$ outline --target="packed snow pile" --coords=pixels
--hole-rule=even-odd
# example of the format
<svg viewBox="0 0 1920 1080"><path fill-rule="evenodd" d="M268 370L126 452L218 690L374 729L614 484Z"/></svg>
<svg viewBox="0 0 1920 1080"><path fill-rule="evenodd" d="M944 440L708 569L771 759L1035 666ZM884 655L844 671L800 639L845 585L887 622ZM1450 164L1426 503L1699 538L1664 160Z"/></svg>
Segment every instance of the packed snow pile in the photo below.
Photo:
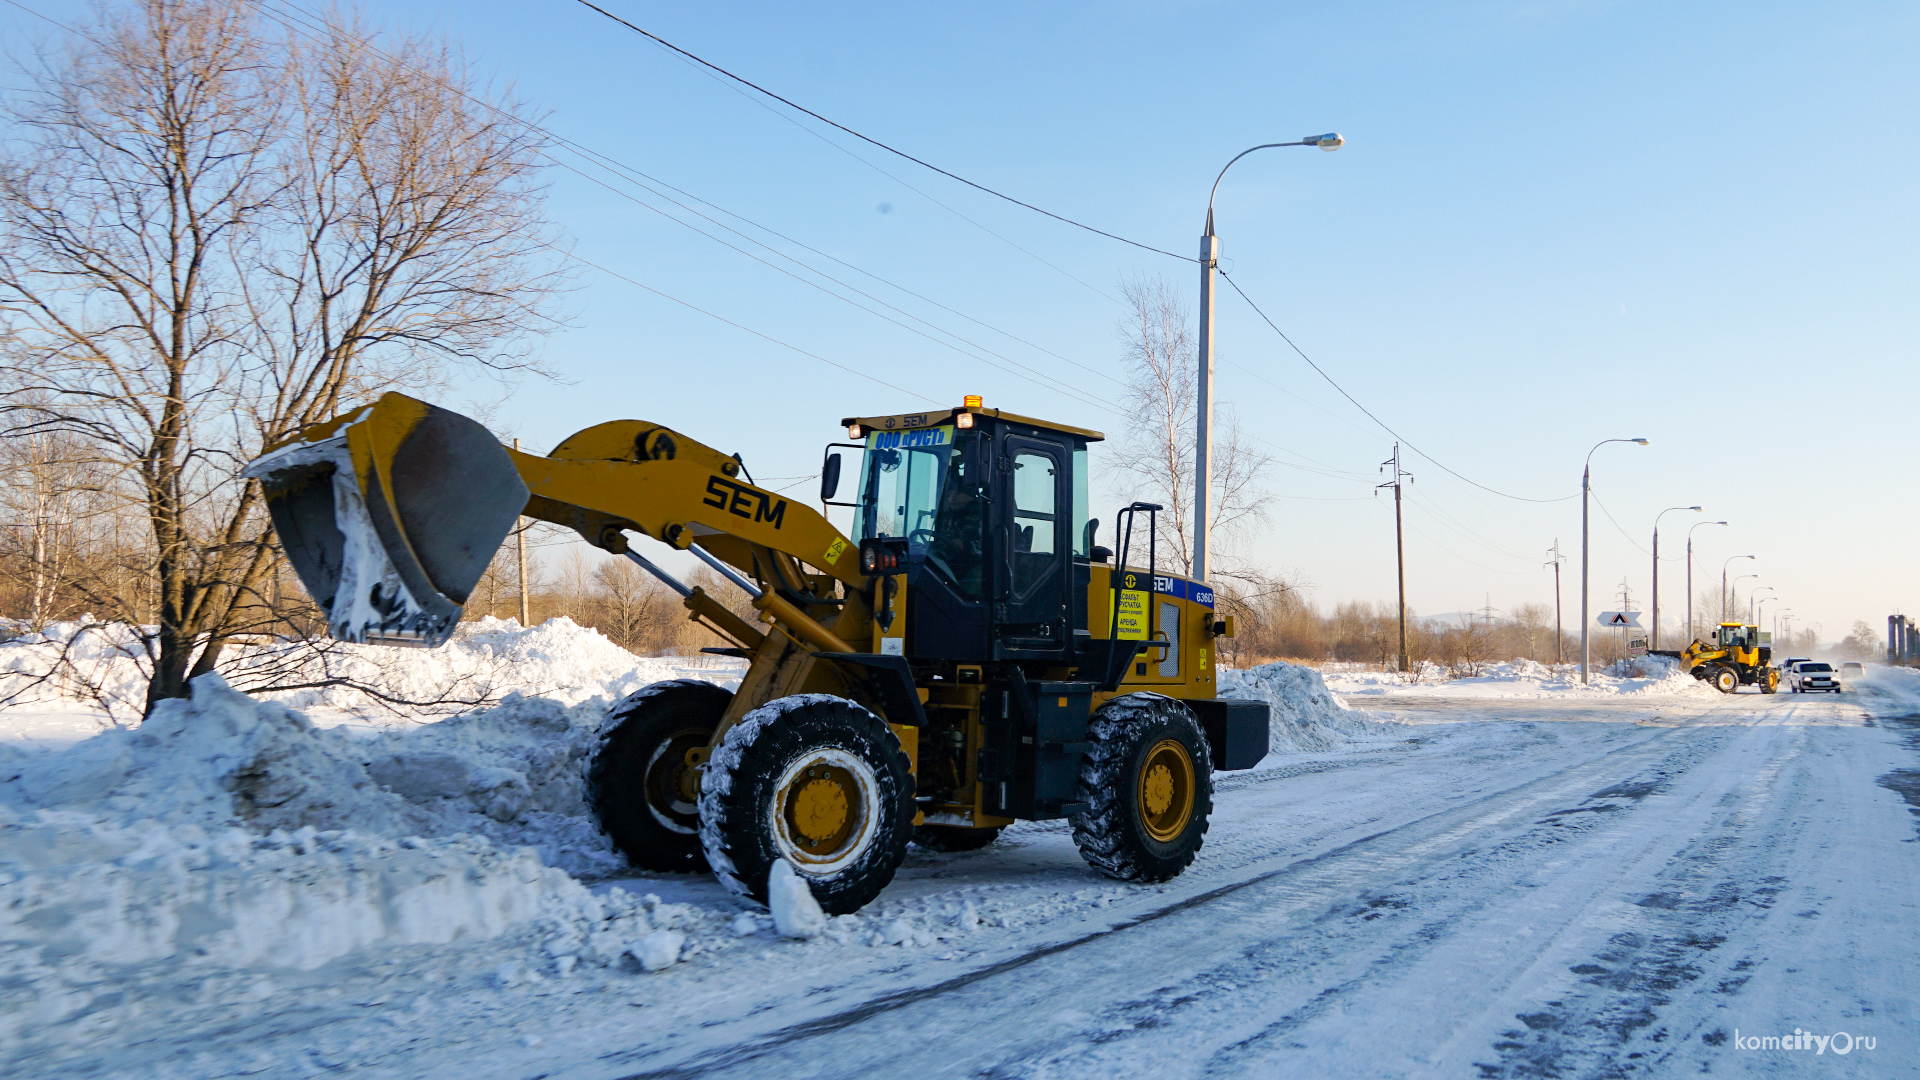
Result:
<svg viewBox="0 0 1920 1080"><path fill-rule="evenodd" d="M1454 672L1435 664L1425 664L1415 673L1407 674L1391 671L1341 671L1328 675L1328 685L1342 696L1355 697L1413 694L1449 697L1541 698L1572 694L1713 696L1716 692L1681 669L1669 658L1649 656L1593 669L1588 683L1582 684L1577 664L1546 665L1529 659L1479 664L1473 674Z"/></svg>
<svg viewBox="0 0 1920 1080"><path fill-rule="evenodd" d="M1221 668L1218 673L1218 691L1221 697L1258 699L1270 703L1269 752L1317 752L1337 749L1351 744L1392 737L1390 724L1351 709L1333 695L1319 672L1307 667L1277 661L1245 670Z"/></svg>
<svg viewBox="0 0 1920 1080"><path fill-rule="evenodd" d="M622 865L587 813L581 765L608 710L603 698L576 705L514 695L493 709L437 723L367 735L318 726L285 705L248 698L212 674L193 681L191 699L165 702L138 728L114 728L60 750L0 746L0 1042L80 1010L135 965L165 961L216 967L313 968L360 949L489 939L512 930L543 926L554 962L614 964L626 957L648 969L674 962L690 927L721 916L611 891L595 896L579 879Z"/></svg>
<svg viewBox="0 0 1920 1080"><path fill-rule="evenodd" d="M1872 700L1871 709L1876 715L1899 716L1920 713L1920 669L1873 664L1866 666L1863 675L1842 683L1849 689L1858 691Z"/></svg>
<svg viewBox="0 0 1920 1080"><path fill-rule="evenodd" d="M573 704L599 696L612 701L653 682L691 675L725 683L738 678L740 663L707 657L639 658L600 634L563 616L526 629L516 622L488 617L461 625L447 645L427 651L326 641L259 641L229 646L220 668L229 683L244 692L309 712L317 718L380 720L398 713L448 715L498 701L509 691ZM23 633L0 643L0 704L26 708L84 706L123 724L139 717L152 667L148 646L134 626L83 621L50 624L40 633Z"/></svg>

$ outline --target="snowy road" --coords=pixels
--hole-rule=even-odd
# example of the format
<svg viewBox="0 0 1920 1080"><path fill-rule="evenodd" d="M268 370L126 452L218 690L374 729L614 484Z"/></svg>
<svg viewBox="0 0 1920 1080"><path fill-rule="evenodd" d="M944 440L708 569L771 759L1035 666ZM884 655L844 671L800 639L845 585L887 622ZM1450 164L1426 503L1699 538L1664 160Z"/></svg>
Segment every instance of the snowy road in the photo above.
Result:
<svg viewBox="0 0 1920 1080"><path fill-rule="evenodd" d="M1540 700L1384 695L1365 707L1416 724L1413 739L1356 752L1298 757L1277 770L1220 777L1213 829L1194 869L1166 886L1128 888L1090 874L1059 824L1018 828L983 853L914 856L868 920L966 909L985 925L900 946L771 940L765 933L657 975L571 976L499 986L476 965L407 955L314 973L310 995L284 981L263 1009L215 1002L34 1062L35 1075L351 1075L461 1077L941 1077L1914 1075L1919 902L1920 726L1871 693L1841 697L1681 695ZM676 900L719 902L704 880L636 885ZM1745 1049L1747 1036L1792 1036L1797 1029L1829 1040L1802 1050Z"/></svg>

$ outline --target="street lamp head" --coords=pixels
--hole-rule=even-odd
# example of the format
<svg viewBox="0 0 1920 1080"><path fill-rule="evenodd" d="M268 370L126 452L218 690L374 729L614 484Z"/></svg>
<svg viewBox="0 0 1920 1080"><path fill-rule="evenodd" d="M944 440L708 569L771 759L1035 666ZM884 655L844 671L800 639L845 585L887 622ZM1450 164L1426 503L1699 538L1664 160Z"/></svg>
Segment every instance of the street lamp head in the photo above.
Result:
<svg viewBox="0 0 1920 1080"><path fill-rule="evenodd" d="M1344 145L1344 138L1337 132L1314 136L1309 136L1302 140L1306 144L1316 145L1324 151L1335 151Z"/></svg>
<svg viewBox="0 0 1920 1080"><path fill-rule="evenodd" d="M1693 506L1685 508L1685 509L1696 512L1700 512L1703 508L1700 506Z"/></svg>
<svg viewBox="0 0 1920 1080"><path fill-rule="evenodd" d="M1645 438L1635 438L1633 439L1627 440L1640 445L1648 445L1649 440Z"/></svg>

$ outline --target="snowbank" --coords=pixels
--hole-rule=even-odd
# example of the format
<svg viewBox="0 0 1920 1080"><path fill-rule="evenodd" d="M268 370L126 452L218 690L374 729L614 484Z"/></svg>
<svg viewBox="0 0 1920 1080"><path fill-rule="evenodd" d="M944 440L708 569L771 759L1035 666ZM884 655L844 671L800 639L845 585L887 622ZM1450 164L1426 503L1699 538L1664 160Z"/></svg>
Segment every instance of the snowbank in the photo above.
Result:
<svg viewBox="0 0 1920 1080"><path fill-rule="evenodd" d="M1856 678L1847 685L1848 689L1858 690L1867 700L1869 709L1876 715L1889 716L1903 716L1920 714L1920 669L1873 664L1866 666L1864 675Z"/></svg>
<svg viewBox="0 0 1920 1080"><path fill-rule="evenodd" d="M1390 725L1351 709L1333 695L1319 672L1305 666L1276 662L1244 670L1221 668L1218 673L1218 693L1223 697L1260 699L1272 706L1269 733L1269 750L1276 753L1329 751L1355 743L1392 737Z"/></svg>
<svg viewBox="0 0 1920 1080"><path fill-rule="evenodd" d="M497 701L510 691L572 705L596 697L617 700L645 685L671 678L696 677L731 684L744 665L711 657L640 658L624 650L598 632L560 616L532 628L490 617L461 625L451 642L434 650L415 650L327 641L256 642L231 646L220 668L227 681L240 691L306 711L321 722L391 719L400 715L451 715ZM0 706L88 713L125 724L140 717L151 663L140 635L127 625L83 621L49 624L43 631L0 642ZM273 686L304 686L300 689L274 690Z"/></svg>
<svg viewBox="0 0 1920 1080"><path fill-rule="evenodd" d="M1577 665L1566 664L1550 666L1526 659L1482 665L1478 675L1450 679L1444 668L1426 664L1417 679L1391 671L1352 671L1330 674L1328 684L1337 693L1351 697L1418 694L1442 697L1541 698L1568 694L1713 696L1717 691L1679 669L1673 661L1660 657L1647 657L1592 671L1589 683L1581 684Z"/></svg>
<svg viewBox="0 0 1920 1080"><path fill-rule="evenodd" d="M0 1044L85 1009L125 979L131 965L311 969L363 949L491 939L516 930L539 931L555 964L635 962L652 970L677 960L688 929L731 916L632 896L616 888L596 896L580 881L623 865L590 819L581 767L608 709L603 696L572 704L513 693L494 708L439 722L372 733L321 727L284 704L250 698L211 674L193 681L191 699L164 703L139 727L110 729L61 749L0 744Z"/></svg>

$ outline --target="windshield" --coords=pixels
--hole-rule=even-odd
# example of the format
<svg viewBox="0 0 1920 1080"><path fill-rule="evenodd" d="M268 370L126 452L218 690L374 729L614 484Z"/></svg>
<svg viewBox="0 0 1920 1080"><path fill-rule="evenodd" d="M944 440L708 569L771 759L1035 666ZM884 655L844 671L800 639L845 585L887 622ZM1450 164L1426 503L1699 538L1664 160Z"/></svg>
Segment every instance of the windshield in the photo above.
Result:
<svg viewBox="0 0 1920 1080"><path fill-rule="evenodd" d="M1812 673L1831 672L1832 668L1827 663L1805 663L1799 666L1799 670L1805 673Z"/></svg>
<svg viewBox="0 0 1920 1080"><path fill-rule="evenodd" d="M857 538L895 537L908 539L910 555L921 557L969 599L980 599L984 592L983 518L979 490L983 478L968 475L978 457L973 451L977 433L946 426L905 431L874 431L867 438Z"/></svg>

